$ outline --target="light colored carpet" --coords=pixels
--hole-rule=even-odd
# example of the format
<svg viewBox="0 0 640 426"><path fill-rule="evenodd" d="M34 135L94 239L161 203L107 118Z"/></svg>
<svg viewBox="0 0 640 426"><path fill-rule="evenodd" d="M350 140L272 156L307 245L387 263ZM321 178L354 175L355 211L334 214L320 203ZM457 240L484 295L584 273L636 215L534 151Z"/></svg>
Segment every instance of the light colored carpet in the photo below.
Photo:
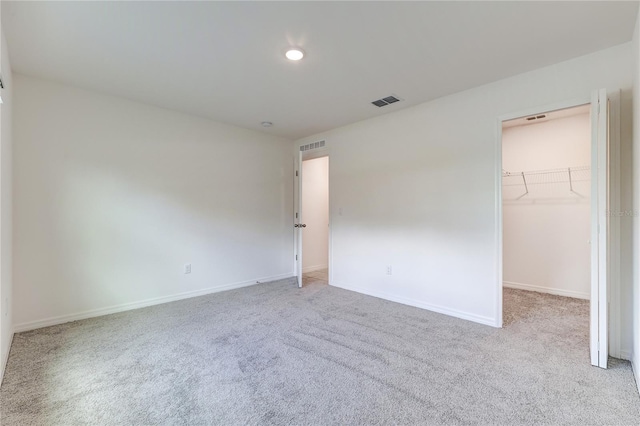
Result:
<svg viewBox="0 0 640 426"><path fill-rule="evenodd" d="M639 425L640 403L629 363L613 360L608 371L589 366L587 304L583 301L506 289L507 327L496 329L339 289L311 280L300 290L292 279L16 334L0 396L0 412L3 425L218 425L439 424L515 424Z"/></svg>
<svg viewBox="0 0 640 426"><path fill-rule="evenodd" d="M303 286L307 284L315 283L320 284L328 284L328 269L323 269L316 271L308 272L303 274Z"/></svg>

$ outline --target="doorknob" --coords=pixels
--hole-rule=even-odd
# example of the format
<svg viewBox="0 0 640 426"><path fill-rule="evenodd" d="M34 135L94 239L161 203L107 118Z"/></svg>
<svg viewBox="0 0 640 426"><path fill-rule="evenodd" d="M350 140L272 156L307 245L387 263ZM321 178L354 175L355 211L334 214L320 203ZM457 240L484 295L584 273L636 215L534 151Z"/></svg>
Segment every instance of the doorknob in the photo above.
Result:
<svg viewBox="0 0 640 426"><path fill-rule="evenodd" d="M300 225L298 224L294 224L294 227L298 228Z"/></svg>
<svg viewBox="0 0 640 426"><path fill-rule="evenodd" d="M303 228L304 228L308 225L304 224L300 224L299 226Z"/></svg>

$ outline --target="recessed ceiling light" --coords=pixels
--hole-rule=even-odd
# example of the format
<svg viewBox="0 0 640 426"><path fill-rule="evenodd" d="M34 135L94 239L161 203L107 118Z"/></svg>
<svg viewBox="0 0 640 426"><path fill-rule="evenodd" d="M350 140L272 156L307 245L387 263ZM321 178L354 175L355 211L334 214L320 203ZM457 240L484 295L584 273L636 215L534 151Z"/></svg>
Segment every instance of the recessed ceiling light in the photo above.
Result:
<svg viewBox="0 0 640 426"><path fill-rule="evenodd" d="M285 54L288 60L297 61L303 58L304 56L304 52L302 49L298 48L290 48Z"/></svg>
<svg viewBox="0 0 640 426"><path fill-rule="evenodd" d="M268 127L272 127L273 125L273 123L268 121L265 121L261 123L262 126L268 128Z"/></svg>

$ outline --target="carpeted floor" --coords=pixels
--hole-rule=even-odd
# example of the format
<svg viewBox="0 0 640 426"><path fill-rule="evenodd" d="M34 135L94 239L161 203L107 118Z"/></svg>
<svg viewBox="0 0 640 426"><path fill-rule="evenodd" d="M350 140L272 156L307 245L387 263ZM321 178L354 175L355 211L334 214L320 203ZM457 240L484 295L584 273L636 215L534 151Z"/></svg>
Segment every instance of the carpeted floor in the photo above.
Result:
<svg viewBox="0 0 640 426"><path fill-rule="evenodd" d="M328 283L328 269L323 269L315 271L309 272L303 274L303 285L311 283L326 284Z"/></svg>
<svg viewBox="0 0 640 426"><path fill-rule="evenodd" d="M506 424L639 425L640 402L629 363L612 359L608 371L589 366L588 348L588 303L578 300L505 289L505 329L497 329L327 286L323 280L307 276L305 287L299 290L291 279L18 334L14 340L4 382L0 390L0 410L2 425L259 425Z"/></svg>

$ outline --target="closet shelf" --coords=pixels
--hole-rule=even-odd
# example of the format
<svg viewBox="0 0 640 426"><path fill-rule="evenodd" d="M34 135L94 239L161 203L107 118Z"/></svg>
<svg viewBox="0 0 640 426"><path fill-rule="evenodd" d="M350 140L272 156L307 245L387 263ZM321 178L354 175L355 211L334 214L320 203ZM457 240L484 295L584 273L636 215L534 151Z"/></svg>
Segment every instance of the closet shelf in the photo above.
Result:
<svg viewBox="0 0 640 426"><path fill-rule="evenodd" d="M586 181L590 180L590 166L579 166L575 167L528 171L510 172L503 169L502 178L503 176L503 185L507 186L523 184L522 177L525 176L527 184L562 183L566 183L570 181Z"/></svg>
<svg viewBox="0 0 640 426"><path fill-rule="evenodd" d="M579 166L554 169L513 172L503 170L502 174L503 180L503 186L523 186L525 191L518 199L523 197L528 194L530 185L555 184L568 184L567 189L574 194L579 195L574 190L573 186L574 182L585 181L590 181L590 166Z"/></svg>

